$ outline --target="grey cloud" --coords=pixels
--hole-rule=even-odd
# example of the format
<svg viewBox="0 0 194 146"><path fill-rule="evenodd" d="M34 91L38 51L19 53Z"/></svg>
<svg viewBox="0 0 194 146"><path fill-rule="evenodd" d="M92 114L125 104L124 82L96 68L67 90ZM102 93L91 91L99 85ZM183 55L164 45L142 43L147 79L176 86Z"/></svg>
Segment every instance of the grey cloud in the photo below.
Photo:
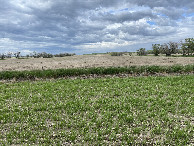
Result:
<svg viewBox="0 0 194 146"><path fill-rule="evenodd" d="M132 2L138 5L142 5L152 7L150 8L159 7L174 7L179 8L186 7L190 9L194 9L194 1L182 0L151 0L147 1L143 0L132 0L128 3Z"/></svg>
<svg viewBox="0 0 194 146"><path fill-rule="evenodd" d="M168 35L172 33L175 33L176 31L177 30L172 27L157 27L153 29L154 28L144 25L132 25L130 26L126 26L122 27L121 31L122 30L124 32L126 32L131 35L148 36L161 36Z"/></svg>
<svg viewBox="0 0 194 146"><path fill-rule="evenodd" d="M186 0L152 0L148 1L142 0L87 0L42 0L26 1L0 0L0 38L8 38L16 42L24 41L28 44L32 43L32 48L37 45L37 47L48 46L49 49L53 46L65 46L64 49L78 47L84 44L90 44L100 42L115 42L116 40L125 41L135 41L139 37L147 38L152 37L159 38L162 36L170 36L177 33L177 29L183 24L176 20L182 19L182 21L187 18L183 17L183 13L193 13L194 9L194 2ZM193 29L193 18L188 20L190 25L189 29ZM156 26L149 25L146 21L152 21L156 23ZM130 9L123 10L128 7ZM119 28L115 26L119 24ZM135 10L130 11L131 8ZM166 16L165 18L162 14Z"/></svg>
<svg viewBox="0 0 194 146"><path fill-rule="evenodd" d="M154 19L154 21L155 21L157 25L162 26L172 26L177 27L178 26L177 22L168 18L160 18L158 19Z"/></svg>
<svg viewBox="0 0 194 146"><path fill-rule="evenodd" d="M180 9L179 7L179 9L174 7L156 7L158 8L154 8L154 10L157 14L158 13L162 14L170 18L171 19L178 19L183 18L182 14L185 12L184 9Z"/></svg>
<svg viewBox="0 0 194 146"><path fill-rule="evenodd" d="M93 16L92 20L99 20L110 21L112 23L122 23L126 21L136 21L143 18L152 18L156 17L152 14L151 10L147 11L135 12L125 12L118 14L110 14L112 13L101 14L100 16L94 17Z"/></svg>

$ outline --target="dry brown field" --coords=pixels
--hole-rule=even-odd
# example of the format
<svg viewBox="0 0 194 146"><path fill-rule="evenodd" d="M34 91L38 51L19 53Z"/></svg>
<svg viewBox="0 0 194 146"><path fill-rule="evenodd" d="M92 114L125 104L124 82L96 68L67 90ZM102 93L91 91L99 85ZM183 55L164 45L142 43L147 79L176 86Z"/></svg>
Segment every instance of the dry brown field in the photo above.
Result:
<svg viewBox="0 0 194 146"><path fill-rule="evenodd" d="M19 59L13 58L4 60L0 60L0 71L12 71L33 70L51 69L70 68L80 68L101 67L115 67L130 66L137 65L135 66L154 65L165 66L169 66L177 64L181 65L194 64L194 57L173 57L157 56L159 57L151 56L120 56L100 55L77 55L73 56L64 57L46 58L39 58Z"/></svg>

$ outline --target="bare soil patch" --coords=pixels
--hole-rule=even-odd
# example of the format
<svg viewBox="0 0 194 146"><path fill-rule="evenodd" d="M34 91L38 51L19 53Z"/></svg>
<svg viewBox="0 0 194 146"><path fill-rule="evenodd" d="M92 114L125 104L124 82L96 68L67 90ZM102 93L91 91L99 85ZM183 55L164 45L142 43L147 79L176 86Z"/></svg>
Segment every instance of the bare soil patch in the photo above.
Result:
<svg viewBox="0 0 194 146"><path fill-rule="evenodd" d="M161 56L157 57L153 56L120 56L100 55L78 55L59 58L61 57L49 58L35 58L23 59L19 59L11 58L13 59L0 60L0 71L13 71L34 70L43 70L50 69L71 68L81 68L100 67L112 67L135 66L153 65L162 66L169 66L178 64L181 65L194 64L194 57L169 57Z"/></svg>

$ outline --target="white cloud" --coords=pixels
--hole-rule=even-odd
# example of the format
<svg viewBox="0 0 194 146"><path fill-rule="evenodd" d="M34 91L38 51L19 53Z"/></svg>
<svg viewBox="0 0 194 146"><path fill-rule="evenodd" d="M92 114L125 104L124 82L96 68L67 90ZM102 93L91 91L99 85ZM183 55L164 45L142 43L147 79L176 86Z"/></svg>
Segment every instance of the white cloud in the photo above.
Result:
<svg viewBox="0 0 194 146"><path fill-rule="evenodd" d="M96 1L70 0L9 0L5 1L1 1L0 10L0 51L18 50L25 51L27 50L32 51L36 50L57 53L57 51L81 53L81 51L90 53L98 51L107 52L111 50L122 50L135 51L141 45L151 46L152 43L168 42L169 40L178 41L187 37L193 37L194 29L194 1L181 0L173 1L165 0L161 1L149 0L151 1L137 0L128 0L130 1L122 0L100 0ZM150 24L154 22L154 26Z"/></svg>

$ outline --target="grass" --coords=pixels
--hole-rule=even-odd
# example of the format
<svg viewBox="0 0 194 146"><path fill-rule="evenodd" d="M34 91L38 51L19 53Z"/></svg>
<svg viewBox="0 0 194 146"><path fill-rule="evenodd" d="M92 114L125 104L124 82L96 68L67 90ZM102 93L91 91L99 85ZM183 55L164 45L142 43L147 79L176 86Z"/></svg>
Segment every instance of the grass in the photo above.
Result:
<svg viewBox="0 0 194 146"><path fill-rule="evenodd" d="M194 57L194 55L170 55L172 56L168 56L171 57Z"/></svg>
<svg viewBox="0 0 194 146"><path fill-rule="evenodd" d="M20 58L16 58L19 59L29 59L29 57L18 57Z"/></svg>
<svg viewBox="0 0 194 146"><path fill-rule="evenodd" d="M3 145L61 145L75 144L82 145L131 145L129 144L144 145L155 144L162 145L185 145L193 143L193 131L194 127L193 123L194 109L194 75L189 75L185 76L153 77L112 78L90 79L77 79L73 80L69 79L65 80L60 79L51 81L35 81L33 82L27 81L15 83L0 83L0 143Z"/></svg>
<svg viewBox="0 0 194 146"><path fill-rule="evenodd" d="M26 80L38 78L44 78L42 79L49 78L57 78L74 76L89 75L93 74L100 75L106 75L123 74L123 73L130 74L140 74L144 73L148 74L165 73L185 73L194 72L194 65L187 65L183 66L179 65L176 65L172 66L137 66L121 67L117 67L101 68L103 67L95 68L79 68L65 69L47 70L43 70L23 71L4 71L0 72L0 80L9 80L13 79L20 80Z"/></svg>

